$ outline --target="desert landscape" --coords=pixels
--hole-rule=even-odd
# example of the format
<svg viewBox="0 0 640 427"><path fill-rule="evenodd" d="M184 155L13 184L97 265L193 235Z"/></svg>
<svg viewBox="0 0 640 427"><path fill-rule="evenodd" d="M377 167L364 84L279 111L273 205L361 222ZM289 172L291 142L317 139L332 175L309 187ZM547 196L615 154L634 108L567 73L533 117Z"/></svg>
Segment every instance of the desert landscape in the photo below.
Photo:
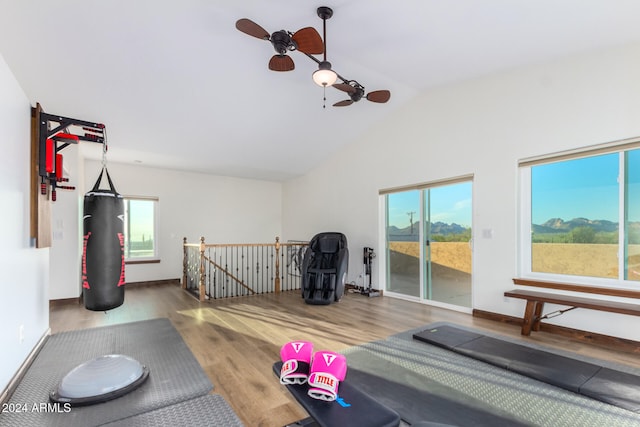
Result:
<svg viewBox="0 0 640 427"><path fill-rule="evenodd" d="M555 273L561 272L571 275L583 275L595 277L618 278L618 260L617 255L618 245L614 244L544 243L533 243L532 248L532 270L536 272ZM471 270L471 249L468 242L431 242L431 249L432 262L470 274ZM628 280L640 281L640 245L630 245L629 268L629 275ZM419 258L420 244L416 242L389 242L390 250L397 253Z"/></svg>
<svg viewBox="0 0 640 427"><path fill-rule="evenodd" d="M439 264L471 275L471 248L469 242L432 242L430 246L432 263ZM418 242L389 242L390 250L402 254L414 257L419 259L420 245Z"/></svg>
<svg viewBox="0 0 640 427"><path fill-rule="evenodd" d="M618 244L575 244L533 243L532 248L532 271L553 273L562 272L566 274L618 279ZM640 245L629 245L629 268L627 280L640 281Z"/></svg>

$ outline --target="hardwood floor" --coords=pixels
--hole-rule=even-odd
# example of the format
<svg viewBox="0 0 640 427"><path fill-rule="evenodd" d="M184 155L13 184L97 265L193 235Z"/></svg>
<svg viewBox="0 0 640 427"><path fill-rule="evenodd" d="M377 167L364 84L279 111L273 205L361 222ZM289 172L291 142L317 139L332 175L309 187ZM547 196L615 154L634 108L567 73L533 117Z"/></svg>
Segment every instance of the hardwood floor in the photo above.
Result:
<svg viewBox="0 0 640 427"><path fill-rule="evenodd" d="M169 318L182 336L214 385L214 392L223 396L247 426L282 426L307 416L272 374L271 366L278 358L281 345L296 338L314 341L315 348L339 351L348 347L383 338L392 334L438 321L448 321L586 355L629 365L640 368L640 361L636 355L594 346L543 332L538 332L529 337L521 337L519 327L435 307L386 297L370 298L357 294L347 294L339 303L326 306L306 305L297 291L212 301L201 303L177 286L168 284L128 287L124 305L108 312L92 312L77 304L54 305L50 311L50 324L52 333L164 317Z"/></svg>

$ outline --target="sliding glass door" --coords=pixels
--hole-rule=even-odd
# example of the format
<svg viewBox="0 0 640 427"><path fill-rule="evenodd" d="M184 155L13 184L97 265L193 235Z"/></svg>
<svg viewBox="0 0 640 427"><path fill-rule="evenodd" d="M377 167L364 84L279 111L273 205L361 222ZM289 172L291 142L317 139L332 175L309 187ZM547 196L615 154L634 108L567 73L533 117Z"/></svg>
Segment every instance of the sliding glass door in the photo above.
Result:
<svg viewBox="0 0 640 427"><path fill-rule="evenodd" d="M425 218L424 222L426 254L424 259L425 267L425 298L431 300L458 306L471 307L471 272L472 257L471 224L472 220L471 209L472 188L471 181L449 185L425 189Z"/></svg>
<svg viewBox="0 0 640 427"><path fill-rule="evenodd" d="M393 193L386 196L387 218L386 236L387 240L387 290L409 296L420 297L421 281L421 235L420 226L421 192L417 190Z"/></svg>
<svg viewBox="0 0 640 427"><path fill-rule="evenodd" d="M386 290L390 292L451 305L471 308L472 262L472 213L471 209L472 195L472 181L466 180L430 186L414 190L391 192L386 195L386 251L387 283Z"/></svg>

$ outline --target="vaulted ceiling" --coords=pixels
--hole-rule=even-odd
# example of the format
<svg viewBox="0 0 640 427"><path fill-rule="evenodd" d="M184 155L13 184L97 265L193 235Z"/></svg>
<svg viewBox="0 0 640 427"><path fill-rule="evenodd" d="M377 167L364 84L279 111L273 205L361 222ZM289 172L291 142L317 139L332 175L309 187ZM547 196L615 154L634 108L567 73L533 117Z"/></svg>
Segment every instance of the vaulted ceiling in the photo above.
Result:
<svg viewBox="0 0 640 427"><path fill-rule="evenodd" d="M608 47L640 41L640 2L636 0L335 0L320 3L291 0L135 0L0 0L0 51L33 105L38 101L47 112L107 124L108 160L223 175L279 181L304 174L372 126L430 88L530 64ZM312 82L311 75L318 65L298 51L289 53L296 66L292 72L272 72L266 67L274 51L270 43L239 32L234 25L239 18L249 18L270 32L284 29L292 32L312 25L322 35L322 22L315 12L318 6L330 6L335 14L327 22L327 58L342 77L359 81L368 90L389 89L392 97L386 105L362 100L345 108L331 105L348 97L332 87L326 90L326 105L323 109L323 89ZM85 147L86 156L99 158L100 147Z"/></svg>

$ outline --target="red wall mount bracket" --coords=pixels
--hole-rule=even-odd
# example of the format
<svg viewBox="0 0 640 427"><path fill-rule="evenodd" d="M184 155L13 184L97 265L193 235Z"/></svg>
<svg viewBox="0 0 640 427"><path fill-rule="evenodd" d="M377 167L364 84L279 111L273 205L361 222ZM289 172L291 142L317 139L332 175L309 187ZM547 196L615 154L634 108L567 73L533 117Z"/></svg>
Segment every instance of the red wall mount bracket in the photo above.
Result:
<svg viewBox="0 0 640 427"><path fill-rule="evenodd" d="M103 124L45 113L41 105L38 102L31 112L31 135L30 142L31 150L30 173L31 180L30 201L30 244L38 248L51 247L53 238L52 227L52 204L56 199L56 189L72 190L76 188L68 184L69 179L64 176L63 159L63 150L71 144L77 144L81 142L103 143L103 153L106 153L106 128Z"/></svg>
<svg viewBox="0 0 640 427"><path fill-rule="evenodd" d="M71 144L77 144L82 141L103 144L106 150L106 130L104 124L49 114L40 111L38 122L38 174L40 178L40 195L47 195L49 188L51 192L51 200L56 201L56 189L75 190L74 186L61 184L69 181L63 175L63 157L60 152Z"/></svg>

